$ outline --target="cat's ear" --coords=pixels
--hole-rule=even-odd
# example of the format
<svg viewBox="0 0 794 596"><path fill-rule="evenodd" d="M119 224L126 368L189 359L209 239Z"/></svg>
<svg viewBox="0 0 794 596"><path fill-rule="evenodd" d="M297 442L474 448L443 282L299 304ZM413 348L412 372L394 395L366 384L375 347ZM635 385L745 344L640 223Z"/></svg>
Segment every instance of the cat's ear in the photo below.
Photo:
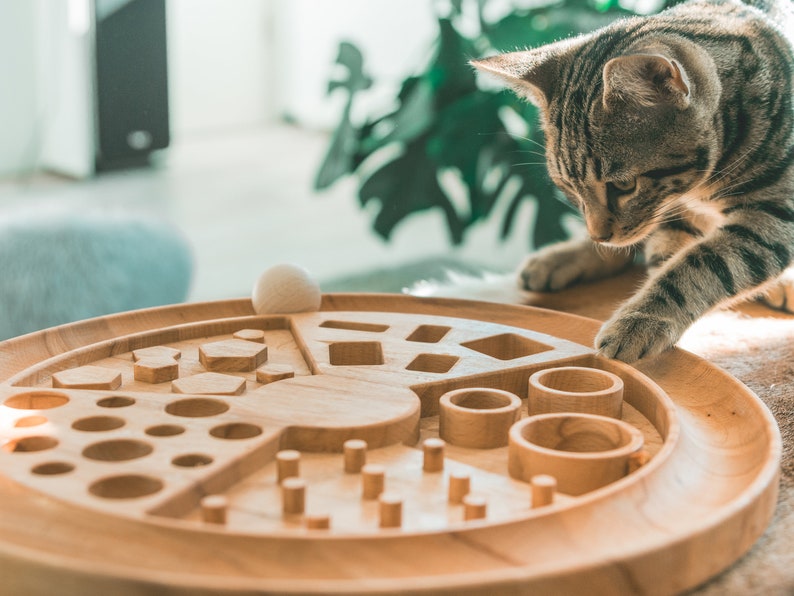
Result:
<svg viewBox="0 0 794 596"><path fill-rule="evenodd" d="M661 55L649 54L638 54L617 57L607 62L603 70L603 103L607 109L621 102L649 107L667 104L686 110L690 101L690 84L686 73L682 65L676 61Z"/></svg>
<svg viewBox="0 0 794 596"><path fill-rule="evenodd" d="M539 107L545 107L554 93L561 68L566 56L573 46L582 42L582 38L554 43L531 50L505 53L480 60L475 60L470 63L479 70L495 75L504 81L518 94L526 98Z"/></svg>

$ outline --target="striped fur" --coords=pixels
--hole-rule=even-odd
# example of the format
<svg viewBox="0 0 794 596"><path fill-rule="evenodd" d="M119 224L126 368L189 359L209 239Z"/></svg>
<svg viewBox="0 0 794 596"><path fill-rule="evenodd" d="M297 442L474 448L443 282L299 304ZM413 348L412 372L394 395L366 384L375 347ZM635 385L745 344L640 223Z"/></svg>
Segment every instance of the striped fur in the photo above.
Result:
<svg viewBox="0 0 794 596"><path fill-rule="evenodd" d="M553 290L618 272L632 259L632 249L643 248L650 275L644 286L607 321L595 341L602 354L631 362L671 347L691 323L714 306L766 291L773 306L794 311L794 274L787 270L794 258L794 114L792 104L792 35L794 24L791 0L724 1L684 3L655 16L624 19L594 33L533 50L505 54L474 63L478 68L502 76L516 91L541 107L549 175L582 213L591 239L549 247L529 257L521 269L520 283L529 290Z"/></svg>

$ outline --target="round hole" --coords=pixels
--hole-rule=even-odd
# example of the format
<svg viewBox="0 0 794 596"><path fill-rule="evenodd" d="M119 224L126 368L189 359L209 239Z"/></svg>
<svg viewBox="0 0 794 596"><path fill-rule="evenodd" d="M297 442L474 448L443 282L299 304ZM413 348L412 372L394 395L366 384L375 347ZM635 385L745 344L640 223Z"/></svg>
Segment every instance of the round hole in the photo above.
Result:
<svg viewBox="0 0 794 596"><path fill-rule="evenodd" d="M513 401L509 395L500 391L492 390L465 390L467 391L456 392L450 396L450 402L455 405L462 408L477 410L487 410L503 408L512 405Z"/></svg>
<svg viewBox="0 0 794 596"><path fill-rule="evenodd" d="M185 432L185 428L178 425L173 425L166 424L149 427L145 430L146 434L155 437L166 437L179 435Z"/></svg>
<svg viewBox="0 0 794 596"><path fill-rule="evenodd" d="M48 476L64 474L72 471L76 467L72 464L67 462L56 462L49 462L40 464L33 467L31 471L34 474Z"/></svg>
<svg viewBox="0 0 794 596"><path fill-rule="evenodd" d="M262 434L262 429L256 425L245 423L230 423L217 426L210 430L210 435L217 438L234 440L251 438Z"/></svg>
<svg viewBox="0 0 794 596"><path fill-rule="evenodd" d="M163 482L156 478L143 475L132 474L107 477L99 480L89 486L89 492L93 495L101 498L110 499L127 499L145 497L160 491L163 487Z"/></svg>
<svg viewBox="0 0 794 596"><path fill-rule="evenodd" d="M124 426L125 420L121 418L109 416L95 416L79 419L72 424L72 428L76 430L90 432L100 432L113 430Z"/></svg>
<svg viewBox="0 0 794 596"><path fill-rule="evenodd" d="M5 400L4 405L10 408L28 410L39 410L56 408L64 405L69 402L69 398L65 395L57 392L36 391L19 394L11 397Z"/></svg>
<svg viewBox="0 0 794 596"><path fill-rule="evenodd" d="M609 372L581 367L560 367L540 371L534 375L540 385L556 391L581 394L586 393L602 392L613 388L621 381Z"/></svg>
<svg viewBox="0 0 794 596"><path fill-rule="evenodd" d="M587 417L580 415L564 415L550 416L534 416L522 429L521 436L534 445L548 449L573 453L593 453L610 451L627 446L636 438L629 425L614 420L598 417Z"/></svg>
<svg viewBox="0 0 794 596"><path fill-rule="evenodd" d="M44 424L48 422L47 418L43 416L37 416L27 416L19 419L15 422L14 426L17 428L21 428L38 426Z"/></svg>
<svg viewBox="0 0 794 596"><path fill-rule="evenodd" d="M10 441L3 446L4 450L11 453L36 452L50 449L58 446L58 440L53 437L45 436L30 436Z"/></svg>
<svg viewBox="0 0 794 596"><path fill-rule="evenodd" d="M226 412L229 408L228 404L220 400L204 398L188 398L175 401L168 404L165 409L167 413L177 416L184 417L208 417L217 415Z"/></svg>
<svg viewBox="0 0 794 596"><path fill-rule="evenodd" d="M188 454L179 456L172 459L172 464L181 467L199 467L211 464L214 461L212 457L204 454Z"/></svg>
<svg viewBox="0 0 794 596"><path fill-rule="evenodd" d="M131 406L136 403L134 398L123 396L111 396L102 398L97 401L97 406L108 408L118 408Z"/></svg>
<svg viewBox="0 0 794 596"><path fill-rule="evenodd" d="M125 461L140 458L150 454L153 450L152 446L144 442L130 439L118 439L95 443L86 447L82 453L84 457L94 460L101 461Z"/></svg>

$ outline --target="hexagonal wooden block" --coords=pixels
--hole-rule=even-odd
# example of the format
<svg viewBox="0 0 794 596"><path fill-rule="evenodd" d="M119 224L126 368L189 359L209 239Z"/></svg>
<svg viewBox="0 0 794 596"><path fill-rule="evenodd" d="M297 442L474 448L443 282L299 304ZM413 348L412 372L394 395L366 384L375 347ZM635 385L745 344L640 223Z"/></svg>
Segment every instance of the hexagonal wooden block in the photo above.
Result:
<svg viewBox="0 0 794 596"><path fill-rule="evenodd" d="M239 339L231 339L200 345L199 350L199 359L202 365L209 371L224 372L244 372L253 371L267 360L267 346L253 342Z"/></svg>
<svg viewBox="0 0 794 596"><path fill-rule="evenodd" d="M151 347L139 349L132 352L134 362L136 362L145 358L170 358L176 360L181 358L181 350L176 349L165 346L153 346Z"/></svg>
<svg viewBox="0 0 794 596"><path fill-rule="evenodd" d="M147 357L137 361L134 366L134 380L154 384L170 381L177 379L179 375L179 369L177 361L171 357Z"/></svg>
<svg viewBox="0 0 794 596"><path fill-rule="evenodd" d="M266 384L294 377L294 370L291 366L276 364L269 364L256 370L256 379L258 383Z"/></svg>
<svg viewBox="0 0 794 596"><path fill-rule="evenodd" d="M177 379L172 382L172 392L187 394L240 395L246 390L246 383L245 378L210 372Z"/></svg>
<svg viewBox="0 0 794 596"><path fill-rule="evenodd" d="M122 383L122 377L121 372L112 369L96 366L85 366L58 372L52 375L52 386L59 388L82 389L113 390L118 389Z"/></svg>
<svg viewBox="0 0 794 596"><path fill-rule="evenodd" d="M265 344L265 336L264 331L257 329L243 329L233 334L234 338L258 343Z"/></svg>

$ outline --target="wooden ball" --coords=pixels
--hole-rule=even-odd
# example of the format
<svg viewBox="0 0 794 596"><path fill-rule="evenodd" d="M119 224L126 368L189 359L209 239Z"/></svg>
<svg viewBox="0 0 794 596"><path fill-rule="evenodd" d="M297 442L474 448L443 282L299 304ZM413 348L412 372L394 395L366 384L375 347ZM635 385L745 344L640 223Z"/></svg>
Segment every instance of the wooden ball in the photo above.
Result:
<svg viewBox="0 0 794 596"><path fill-rule="evenodd" d="M252 294L252 301L254 309L257 314L284 314L319 310L321 301L321 293L319 285L306 270L295 265L287 264L281 264L268 269L261 274L254 287Z"/></svg>

